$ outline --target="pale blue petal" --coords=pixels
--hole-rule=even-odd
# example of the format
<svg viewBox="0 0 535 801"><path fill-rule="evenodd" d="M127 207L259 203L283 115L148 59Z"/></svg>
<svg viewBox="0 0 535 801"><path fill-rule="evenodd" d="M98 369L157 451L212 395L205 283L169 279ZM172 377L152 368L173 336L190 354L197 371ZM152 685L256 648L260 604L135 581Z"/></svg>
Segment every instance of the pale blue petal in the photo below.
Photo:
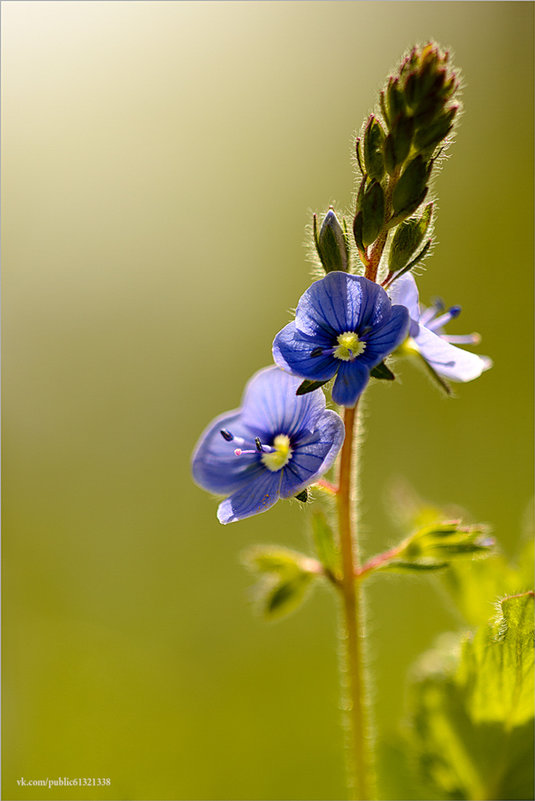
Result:
<svg viewBox="0 0 535 801"><path fill-rule="evenodd" d="M234 493L219 505L217 514L219 521L223 524L234 522L268 510L276 503L280 496L281 471L272 472L263 467L262 473L254 480Z"/></svg>
<svg viewBox="0 0 535 801"><path fill-rule="evenodd" d="M277 334L273 343L273 357L276 364L281 368L303 378L308 378L312 380L328 380L334 375L337 366L334 361L332 354L325 356L310 357L313 350L318 347L329 348L336 344L336 337L332 342L324 337L308 337L297 331L295 322L291 322Z"/></svg>
<svg viewBox="0 0 535 801"><path fill-rule="evenodd" d="M237 436L252 440L255 436L243 422L240 409L223 414L215 419L205 430L201 436L195 448L192 458L192 473L195 482L204 489L217 494L227 494L234 491L247 480L254 480L254 476L263 468L260 462L260 457L256 454L236 456L234 452L236 444L232 442L227 442L220 434L221 429L227 429Z"/></svg>
<svg viewBox="0 0 535 801"><path fill-rule="evenodd" d="M274 436L283 433L290 437L297 437L302 431L313 430L319 417L325 409L325 396L321 390L301 396L296 395L297 389L303 380L287 374L277 367L272 366L257 372L247 385L242 406L242 422L256 433L265 444L270 444Z"/></svg>
<svg viewBox="0 0 535 801"><path fill-rule="evenodd" d="M314 481L330 469L344 441L345 431L343 422L338 414L330 410L326 410L318 422L318 426L316 432L302 444L297 445L288 464L282 471L283 475L280 490L281 497L286 498L296 495L303 487Z"/></svg>
<svg viewBox="0 0 535 801"><path fill-rule="evenodd" d="M440 376L453 381L462 382L471 381L479 376L493 365L490 359L459 348L449 343L438 335L421 326L419 334L414 340L421 355Z"/></svg>
<svg viewBox="0 0 535 801"><path fill-rule="evenodd" d="M348 407L353 407L361 394L364 390L369 380L369 369L359 358L352 362L342 362L338 371L335 382L333 387L332 396L334 402L340 405Z"/></svg>
<svg viewBox="0 0 535 801"><path fill-rule="evenodd" d="M408 310L410 316L413 321L418 322L420 317L419 295L415 279L412 274L408 272L395 281L389 289L388 293L393 304L399 304L405 306Z"/></svg>

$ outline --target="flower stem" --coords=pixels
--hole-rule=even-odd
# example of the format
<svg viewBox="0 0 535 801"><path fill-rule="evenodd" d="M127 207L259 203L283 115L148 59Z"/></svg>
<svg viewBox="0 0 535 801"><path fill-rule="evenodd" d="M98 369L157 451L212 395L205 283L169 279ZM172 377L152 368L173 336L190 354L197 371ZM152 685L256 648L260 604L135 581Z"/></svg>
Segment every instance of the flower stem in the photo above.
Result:
<svg viewBox="0 0 535 801"><path fill-rule="evenodd" d="M340 584L343 612L343 643L347 688L346 707L348 711L349 737L347 749L348 761L348 774L352 798L364 801L372 798L371 758L368 734L368 713L365 694L365 675L363 655L363 626L362 591L355 581L355 574L359 567L359 561L354 532L353 503L353 450L357 407L345 409L344 418L346 433L341 455L338 493L337 498L339 531L342 562L342 578Z"/></svg>

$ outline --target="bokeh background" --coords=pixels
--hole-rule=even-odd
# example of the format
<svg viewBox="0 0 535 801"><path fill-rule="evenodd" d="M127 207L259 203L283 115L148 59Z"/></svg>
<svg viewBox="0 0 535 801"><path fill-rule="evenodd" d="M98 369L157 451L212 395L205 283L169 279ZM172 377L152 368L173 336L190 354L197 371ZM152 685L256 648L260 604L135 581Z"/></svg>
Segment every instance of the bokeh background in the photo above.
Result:
<svg viewBox="0 0 535 801"><path fill-rule="evenodd" d="M481 352L493 355L494 369L447 401L408 363L398 383L371 389L361 470L364 551L373 554L400 536L389 515L388 488L401 478L437 504L456 503L492 526L506 553L514 554L532 487L532 190L533 4L521 2L2 2L3 440L3 798L8 799L333 799L345 795L338 705L336 608L329 592L318 592L301 612L273 626L253 616L239 552L252 543L273 541L305 548L307 515L297 503L281 503L269 513L223 529L216 520L216 502L191 483L188 460L198 435L213 416L237 405L247 378L270 361L270 344L310 280L305 238L312 211L348 210L355 184L351 156L355 131L373 107L384 78L408 46L433 38L452 49L463 72L465 112L449 159L438 177L437 248L420 283L423 300L438 295L465 308L455 331L483 333ZM377 727L383 740L394 734L403 710L403 681L411 662L440 632L459 625L431 581L399 579L372 583L368 593ZM19 788L16 779L111 777L109 789Z"/></svg>

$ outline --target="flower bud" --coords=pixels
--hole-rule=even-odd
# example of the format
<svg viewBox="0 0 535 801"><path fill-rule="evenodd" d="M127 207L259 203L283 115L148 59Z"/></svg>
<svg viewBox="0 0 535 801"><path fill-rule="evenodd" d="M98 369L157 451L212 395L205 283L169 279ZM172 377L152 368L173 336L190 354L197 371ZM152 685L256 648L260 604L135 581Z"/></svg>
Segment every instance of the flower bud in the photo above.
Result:
<svg viewBox="0 0 535 801"><path fill-rule="evenodd" d="M385 218L385 201L384 192L379 182L373 181L364 193L361 202L362 228L362 242L365 248L372 243L378 236L384 224Z"/></svg>
<svg viewBox="0 0 535 801"><path fill-rule="evenodd" d="M412 117L407 117L401 116L393 126L385 141L385 160L389 173L392 174L396 168L402 164L409 154L413 137L414 127L414 122Z"/></svg>
<svg viewBox="0 0 535 801"><path fill-rule="evenodd" d="M393 209L396 216L400 215L407 216L417 209L427 193L428 166L419 154L407 164L394 190L392 200Z"/></svg>
<svg viewBox="0 0 535 801"><path fill-rule="evenodd" d="M341 226L333 210L329 209L323 221L318 236L317 227L317 218L314 214L314 237L317 251L323 267L326 273L334 271L340 271L347 272L349 263L349 250L346 235Z"/></svg>
<svg viewBox="0 0 535 801"><path fill-rule="evenodd" d="M391 128L400 116L404 114L405 110L405 105L404 98L400 90L398 79L391 78L389 81L386 92L386 96L387 108L390 125Z"/></svg>
<svg viewBox="0 0 535 801"><path fill-rule="evenodd" d="M421 152L426 152L431 154L437 146L449 133L453 127L453 120L458 110L458 106L454 106L439 116L430 124L424 128L420 128L416 133L415 138L415 147Z"/></svg>
<svg viewBox="0 0 535 801"><path fill-rule="evenodd" d="M430 224L432 214L433 204L429 203L420 218L411 218L400 224L396 231L392 241L389 258L389 273L395 273L404 268L407 264L422 242Z"/></svg>
<svg viewBox="0 0 535 801"><path fill-rule="evenodd" d="M422 153L429 157L451 129L458 105L450 105L459 87L459 78L450 66L448 53L440 51L437 45L431 43L422 48L414 48L401 64L398 75L390 79L386 91L386 101L383 105L387 119L389 131L395 135L395 127L402 118L409 118L413 121L414 135L412 142L412 153Z"/></svg>
<svg viewBox="0 0 535 801"><path fill-rule="evenodd" d="M383 146L385 135L383 130L378 120L371 114L364 135L364 161L366 173L370 179L379 181L383 178L385 170L383 151Z"/></svg>

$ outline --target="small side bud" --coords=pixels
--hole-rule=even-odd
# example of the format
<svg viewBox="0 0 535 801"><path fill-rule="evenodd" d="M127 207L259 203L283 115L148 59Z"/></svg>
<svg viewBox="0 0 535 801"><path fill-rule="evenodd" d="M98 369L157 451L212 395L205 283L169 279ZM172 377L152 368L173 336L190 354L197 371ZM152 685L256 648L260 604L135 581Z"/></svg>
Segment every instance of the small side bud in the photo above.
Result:
<svg viewBox="0 0 535 801"><path fill-rule="evenodd" d="M414 130L414 122L412 118L401 116L393 127L391 134L393 141L393 148L394 162L395 166L401 165L405 161L409 154L412 142Z"/></svg>
<svg viewBox="0 0 535 801"><path fill-rule="evenodd" d="M373 181L363 195L361 211L362 217L362 244L366 247L376 240L385 222L385 199L384 192L379 182Z"/></svg>
<svg viewBox="0 0 535 801"><path fill-rule="evenodd" d="M314 219L315 241L317 251L323 267L326 273L337 271L347 272L349 265L349 250L346 236L335 214L334 210L330 209L327 213L323 221L318 235L317 230L316 215Z"/></svg>
<svg viewBox="0 0 535 801"><path fill-rule="evenodd" d="M417 209L427 194L428 167L423 158L419 154L408 163L395 187L392 199L392 203L395 216L402 215L407 216Z"/></svg>
<svg viewBox="0 0 535 801"><path fill-rule="evenodd" d="M422 242L425 236L430 224L432 214L433 204L429 202L420 218L411 218L401 223L394 234L390 251L389 262L389 269L390 273L395 273L404 268L407 264Z"/></svg>
<svg viewBox="0 0 535 801"><path fill-rule="evenodd" d="M383 152L383 146L385 135L383 130L378 120L371 114L367 124L364 135L364 156L365 170L370 179L379 181L383 178L385 171L385 166Z"/></svg>
<svg viewBox="0 0 535 801"><path fill-rule="evenodd" d="M458 106L454 106L447 111L437 117L432 123L425 127L418 130L415 136L415 147L421 152L432 153L444 138L449 134L453 127L453 122L458 110Z"/></svg>
<svg viewBox="0 0 535 801"><path fill-rule="evenodd" d="M389 119L392 126L394 125L399 117L405 113L405 104L403 95L399 87L399 82L397 78L391 78L387 86L386 95L386 99Z"/></svg>

